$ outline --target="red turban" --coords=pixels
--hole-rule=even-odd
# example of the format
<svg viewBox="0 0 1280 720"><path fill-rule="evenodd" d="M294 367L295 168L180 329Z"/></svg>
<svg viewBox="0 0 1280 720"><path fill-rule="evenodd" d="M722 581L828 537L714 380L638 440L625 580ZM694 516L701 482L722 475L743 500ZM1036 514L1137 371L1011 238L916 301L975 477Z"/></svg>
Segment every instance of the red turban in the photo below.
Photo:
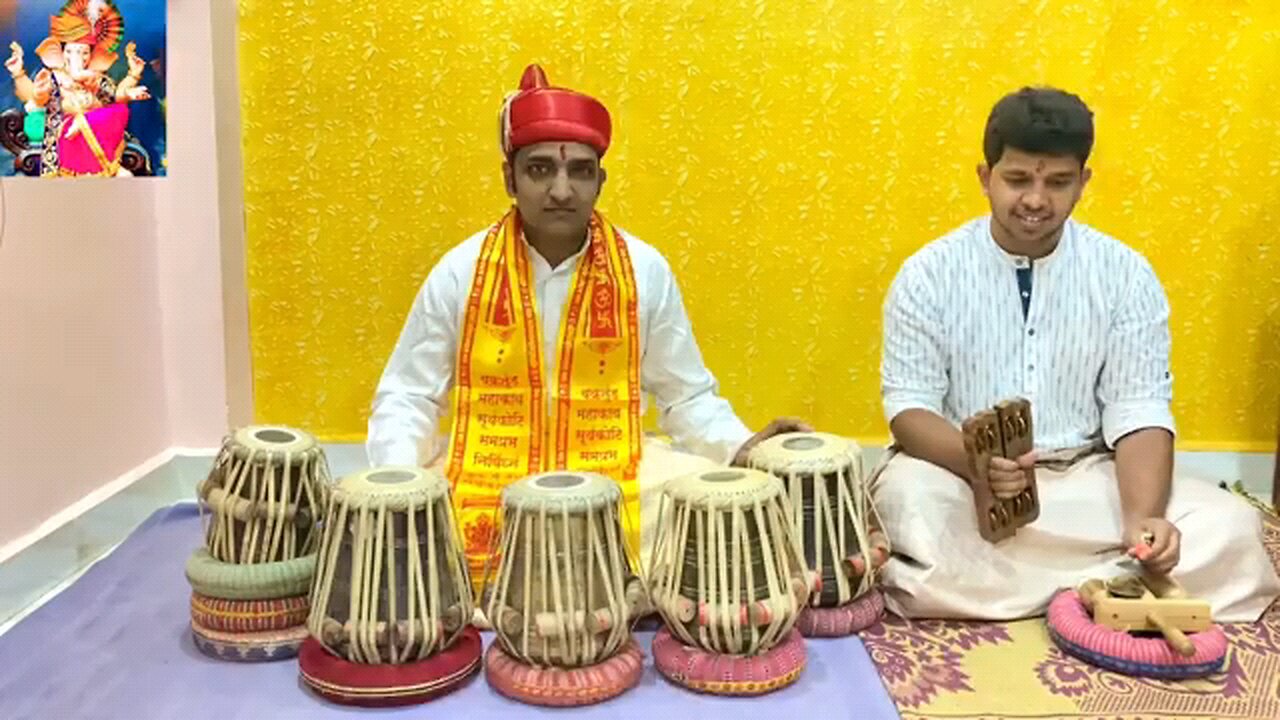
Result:
<svg viewBox="0 0 1280 720"><path fill-rule="evenodd" d="M577 142L592 146L602 157L609 146L611 138L611 120L607 109L597 100L584 94L567 89L551 87L542 68L535 64L527 67L522 75L519 91L507 99L501 117L502 148L505 155L526 146L547 141Z"/></svg>

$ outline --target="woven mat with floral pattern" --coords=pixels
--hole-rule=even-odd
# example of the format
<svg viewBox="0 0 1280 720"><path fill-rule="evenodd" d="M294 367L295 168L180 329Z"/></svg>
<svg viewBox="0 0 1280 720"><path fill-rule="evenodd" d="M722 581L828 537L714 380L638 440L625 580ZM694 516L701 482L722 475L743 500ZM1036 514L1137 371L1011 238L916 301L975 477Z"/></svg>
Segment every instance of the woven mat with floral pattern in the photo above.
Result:
<svg viewBox="0 0 1280 720"><path fill-rule="evenodd" d="M1043 618L1004 623L941 621L909 621L893 616L861 635L887 689L905 720L942 719L984 720L1105 718L1119 720L1184 719L1247 720L1280 720L1280 602L1257 623L1223 625L1231 646L1223 672L1196 681L1168 681L1134 678L1102 670L1059 652L1048 636ZM1272 509L1249 497L1264 515L1265 542L1274 562L1280 567L1280 520Z"/></svg>

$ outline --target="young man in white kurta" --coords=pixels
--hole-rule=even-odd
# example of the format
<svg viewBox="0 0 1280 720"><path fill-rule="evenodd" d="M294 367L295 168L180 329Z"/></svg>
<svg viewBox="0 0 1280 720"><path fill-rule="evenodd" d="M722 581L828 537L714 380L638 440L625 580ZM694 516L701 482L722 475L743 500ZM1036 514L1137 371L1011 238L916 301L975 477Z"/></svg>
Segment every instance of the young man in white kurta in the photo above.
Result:
<svg viewBox="0 0 1280 720"><path fill-rule="evenodd" d="M1015 184L1007 208L993 195L993 214L968 223L923 248L905 262L890 289L884 308L882 392L885 415L906 436L920 431L902 423L942 420L951 426L1007 397L1021 396L1031 400L1036 451L1023 465L1035 462L1041 509L1039 520L996 545L979 537L973 493L954 460L956 448L914 439L919 455L933 454L937 463L896 452L876 480L876 501L894 552L882 578L889 608L904 616L1003 620L1042 614L1053 594L1091 577L1108 578L1129 571L1118 563L1125 555L1107 551L1124 542L1135 518L1127 518L1122 486L1134 478L1117 478L1116 446L1144 432L1146 441L1166 432L1170 440L1149 458L1126 460L1154 478L1164 474L1164 519L1174 527L1163 567L1193 595L1208 600L1218 621L1254 621L1280 593L1280 581L1261 543L1261 517L1248 503L1208 483L1184 476L1167 477L1172 461L1172 435L1169 306L1152 266L1139 253L1097 230L1066 217L1075 200L1054 207L1051 187L1038 185L1062 160L1036 163L1036 154L1005 148L1024 164L1011 175ZM994 235L1037 240L1039 224L1049 225L1056 213L1062 217L1061 233L1035 258L1003 248ZM1020 100L1034 105L1043 95Z"/></svg>

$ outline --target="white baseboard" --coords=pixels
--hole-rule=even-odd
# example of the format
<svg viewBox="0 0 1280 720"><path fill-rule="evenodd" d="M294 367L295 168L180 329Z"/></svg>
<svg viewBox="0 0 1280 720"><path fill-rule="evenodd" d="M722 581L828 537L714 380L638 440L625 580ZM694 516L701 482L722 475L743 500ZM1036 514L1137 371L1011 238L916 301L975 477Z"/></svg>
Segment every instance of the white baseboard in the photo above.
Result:
<svg viewBox="0 0 1280 720"><path fill-rule="evenodd" d="M90 492L45 520L34 529L0 547L0 564L136 482L161 468L175 457L182 456L212 457L218 449L187 448L174 446L162 451L121 475Z"/></svg>

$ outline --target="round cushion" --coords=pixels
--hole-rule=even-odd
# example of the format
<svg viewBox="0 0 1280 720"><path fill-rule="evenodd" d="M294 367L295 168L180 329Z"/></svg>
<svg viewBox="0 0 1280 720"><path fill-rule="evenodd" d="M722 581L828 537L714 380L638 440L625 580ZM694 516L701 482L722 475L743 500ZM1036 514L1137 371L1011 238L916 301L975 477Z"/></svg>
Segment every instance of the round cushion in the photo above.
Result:
<svg viewBox="0 0 1280 720"><path fill-rule="evenodd" d="M193 592L191 599L191 614L193 622L206 629L227 632L253 632L285 629L305 624L309 611L309 597L305 595L267 600L228 600L208 597Z"/></svg>
<svg viewBox="0 0 1280 720"><path fill-rule="evenodd" d="M844 605L833 607L804 607L797 620L796 627L804 637L840 637L860 632L880 622L884 614L885 608L883 596L877 588L872 590Z"/></svg>
<svg viewBox="0 0 1280 720"><path fill-rule="evenodd" d="M1050 636L1061 650L1084 661L1121 674L1166 679L1179 679L1203 677L1220 671L1227 651L1227 639L1221 628L1216 625L1203 632L1186 634L1197 651L1191 658L1177 653L1161 636L1146 638L1096 624L1075 590L1062 590L1051 600L1047 613L1047 622Z"/></svg>
<svg viewBox="0 0 1280 720"><path fill-rule="evenodd" d="M496 642L491 644L485 658L486 677L490 685L503 695L528 704L559 707L588 705L612 699L632 688L638 683L643 671L643 653L633 638L614 655L598 664L575 668L546 667L540 668L524 664L512 657Z"/></svg>
<svg viewBox="0 0 1280 720"><path fill-rule="evenodd" d="M295 657L301 644L309 636L305 624L285 629L242 633L213 630L192 622L192 634L196 646L208 656L223 660L249 662L275 661Z"/></svg>
<svg viewBox="0 0 1280 720"><path fill-rule="evenodd" d="M453 645L423 660L401 664L357 664L338 657L328 651L314 638L308 637L299 652L300 678L317 694L336 704L369 707L386 707L418 704L460 688L480 668L482 644L479 630L468 625Z"/></svg>
<svg viewBox="0 0 1280 720"><path fill-rule="evenodd" d="M766 653L754 656L730 655L714 653L684 645L665 626L655 634L652 647L656 669L670 681L692 690L720 695L761 695L784 687L796 681L804 669L806 657L803 636L793 628L782 641Z"/></svg>
<svg viewBox="0 0 1280 720"><path fill-rule="evenodd" d="M190 556L186 565L186 577L195 592L210 598L238 600L259 600L308 595L318 556L314 553L289 560L265 563L245 564L226 563L213 558L206 548L200 547Z"/></svg>

